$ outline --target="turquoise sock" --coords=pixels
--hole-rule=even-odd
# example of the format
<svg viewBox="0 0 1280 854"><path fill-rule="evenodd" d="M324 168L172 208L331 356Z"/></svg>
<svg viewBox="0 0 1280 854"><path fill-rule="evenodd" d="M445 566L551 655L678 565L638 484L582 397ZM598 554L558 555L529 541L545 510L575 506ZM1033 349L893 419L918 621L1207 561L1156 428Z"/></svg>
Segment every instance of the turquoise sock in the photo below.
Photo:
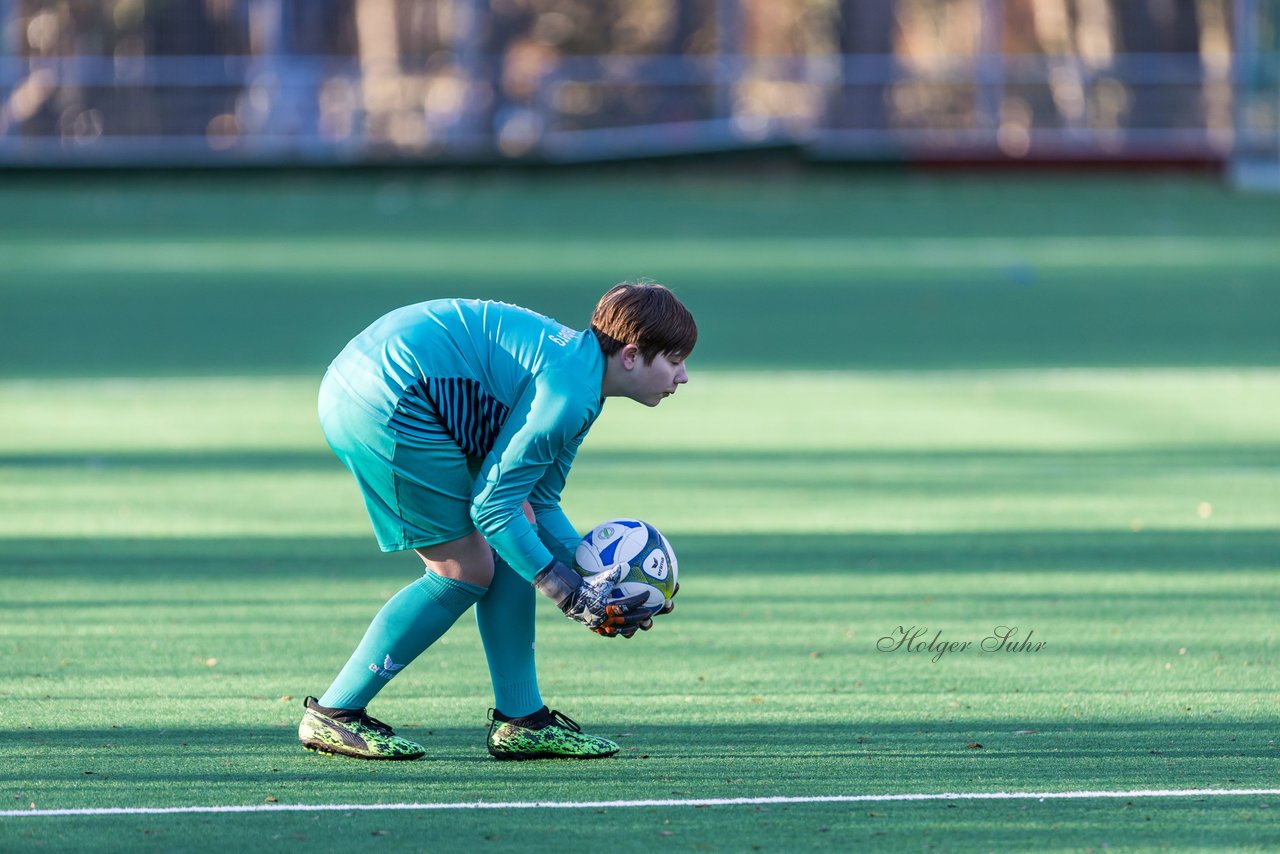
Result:
<svg viewBox="0 0 1280 854"><path fill-rule="evenodd" d="M333 683L319 700L320 704L331 708L350 709L364 708L387 682L448 630L461 614L485 594L485 588L443 577L427 570L424 576L401 590L386 603L373 620L360 643Z"/></svg>
<svg viewBox="0 0 1280 854"><path fill-rule="evenodd" d="M495 555L495 573L488 591L476 604L476 618L491 676L497 710L508 717L520 717L540 710L544 706L538 687L535 666L535 637L534 618L536 594L531 584Z"/></svg>

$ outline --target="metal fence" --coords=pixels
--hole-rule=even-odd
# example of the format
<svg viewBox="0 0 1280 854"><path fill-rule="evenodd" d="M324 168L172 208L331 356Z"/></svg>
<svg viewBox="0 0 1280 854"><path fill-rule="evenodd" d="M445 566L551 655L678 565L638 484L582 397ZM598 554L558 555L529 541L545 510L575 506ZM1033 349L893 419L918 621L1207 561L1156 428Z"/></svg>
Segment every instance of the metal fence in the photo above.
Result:
<svg viewBox="0 0 1280 854"><path fill-rule="evenodd" d="M1231 53L1114 54L1102 60L1069 55L991 53L935 57L926 65L889 54L754 56L740 54L540 57L530 64L510 55L463 51L441 64L399 55L393 63L370 56L294 54L277 38L255 52L232 55L0 55L0 165L11 167L344 164L378 162L592 161L789 145L826 160L1003 159L1280 161L1280 58L1273 40L1274 8L1246 0L1237 4Z"/></svg>

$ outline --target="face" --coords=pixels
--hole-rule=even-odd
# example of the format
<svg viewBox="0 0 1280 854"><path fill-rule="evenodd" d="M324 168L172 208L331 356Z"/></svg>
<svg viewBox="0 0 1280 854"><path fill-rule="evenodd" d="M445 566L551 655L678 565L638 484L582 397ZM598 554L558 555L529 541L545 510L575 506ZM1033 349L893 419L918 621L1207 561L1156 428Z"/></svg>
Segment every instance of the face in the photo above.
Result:
<svg viewBox="0 0 1280 854"><path fill-rule="evenodd" d="M683 356L674 356L664 353L658 354L651 363L646 364L642 356L637 352L631 355L624 353L623 363L626 373L628 386L626 396L648 406L655 406L667 397L675 393L678 387L688 381L688 377Z"/></svg>

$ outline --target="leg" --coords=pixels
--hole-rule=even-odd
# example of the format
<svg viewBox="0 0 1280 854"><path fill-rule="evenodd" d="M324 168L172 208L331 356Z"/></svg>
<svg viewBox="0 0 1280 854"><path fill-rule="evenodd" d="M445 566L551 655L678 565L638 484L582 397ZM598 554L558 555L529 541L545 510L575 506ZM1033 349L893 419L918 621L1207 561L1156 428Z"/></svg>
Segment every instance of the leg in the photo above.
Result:
<svg viewBox="0 0 1280 854"><path fill-rule="evenodd" d="M428 569L422 577L397 593L380 609L352 656L319 701L309 697L298 735L306 748L370 759L415 758L424 752L421 746L395 736L388 726L369 717L364 709L377 692L394 676L439 638L484 593L492 574L492 560L487 545L471 525L468 509L470 486L474 479L465 456L446 436L405 436L372 419L327 378L322 385L319 410L326 441L356 478L381 548L391 552L424 543L418 550Z"/></svg>
<svg viewBox="0 0 1280 854"><path fill-rule="evenodd" d="M320 699L321 706L339 709L363 709L385 684L447 631L462 613L484 595L494 572L492 553L480 533L474 532L460 539L415 550L425 563L426 571L422 577L403 589L384 605L367 630L363 639L335 681Z"/></svg>
<svg viewBox="0 0 1280 854"><path fill-rule="evenodd" d="M493 575L487 594L476 604L476 617L485 652L495 696L495 708L507 717L518 717L530 714L542 708L543 704L538 688L535 665L535 592L531 585L495 554L493 558ZM536 521L531 505L526 501L522 508L527 519L535 525Z"/></svg>
<svg viewBox="0 0 1280 854"><path fill-rule="evenodd" d="M434 554L433 558L424 558L428 568L423 577L404 588L389 600L375 617L357 648L334 682L320 699L321 706L337 709L363 709L385 684L433 643L473 604L485 593L485 587L432 571L437 567L470 578L492 577L492 560L486 546L482 552L474 541L484 542L476 532L466 538L420 550Z"/></svg>
<svg viewBox="0 0 1280 854"><path fill-rule="evenodd" d="M481 588L488 588L494 575L493 552L479 531L473 531L465 537L433 546L415 548L415 551L423 561L427 570L443 578L455 580Z"/></svg>
<svg viewBox="0 0 1280 854"><path fill-rule="evenodd" d="M508 717L518 717L530 714L542 708L543 702L539 692L535 664L535 591L528 581L521 577L498 557L494 563L494 574L487 593L476 604L476 618L483 644L493 686L496 710Z"/></svg>
<svg viewBox="0 0 1280 854"><path fill-rule="evenodd" d="M476 606L476 616L493 684L495 703L487 748L496 759L511 760L554 758L604 758L619 751L617 743L584 733L577 724L561 713L549 710L544 704L538 688L535 663L535 613L536 595L532 586L495 555L492 580L488 591ZM535 522L532 509L527 501L522 508L530 522Z"/></svg>
<svg viewBox="0 0 1280 854"><path fill-rule="evenodd" d="M418 549L429 571L391 598L375 617L359 646L320 701L322 706L346 710L363 709L384 684L439 637L483 594L492 574L492 560L482 537L471 526L468 509L472 475L466 457L445 435L435 439L426 434L411 439L374 420L327 376L322 384L319 407L322 429L330 446L355 477L383 551L401 550L419 542L432 544Z"/></svg>
<svg viewBox="0 0 1280 854"><path fill-rule="evenodd" d="M300 741L309 749L369 759L414 759L426 752L420 745L395 735L390 727L368 716L364 709L384 685L449 629L461 614L485 593L484 588L427 571L424 576L397 593L380 609L357 648L330 687L318 701L309 697L299 732Z"/></svg>

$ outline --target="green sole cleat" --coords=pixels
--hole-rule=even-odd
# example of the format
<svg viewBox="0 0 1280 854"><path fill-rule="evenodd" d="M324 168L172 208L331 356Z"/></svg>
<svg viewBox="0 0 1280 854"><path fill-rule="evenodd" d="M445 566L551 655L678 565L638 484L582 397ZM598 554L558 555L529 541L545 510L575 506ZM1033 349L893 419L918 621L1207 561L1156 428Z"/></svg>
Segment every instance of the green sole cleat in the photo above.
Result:
<svg viewBox="0 0 1280 854"><path fill-rule="evenodd" d="M414 760L424 755L426 751L422 745L395 735L390 726L369 716L364 709L354 710L329 709L320 705L315 697L307 697L304 703L305 712L298 731L299 740L306 749L324 754L371 760Z"/></svg>
<svg viewBox="0 0 1280 854"><path fill-rule="evenodd" d="M553 758L591 759L609 757L619 752L619 745L607 739L583 733L577 723L558 711L550 711L545 707L529 716L511 719L491 708L489 718L491 722L487 743L489 753L498 760L527 760Z"/></svg>

